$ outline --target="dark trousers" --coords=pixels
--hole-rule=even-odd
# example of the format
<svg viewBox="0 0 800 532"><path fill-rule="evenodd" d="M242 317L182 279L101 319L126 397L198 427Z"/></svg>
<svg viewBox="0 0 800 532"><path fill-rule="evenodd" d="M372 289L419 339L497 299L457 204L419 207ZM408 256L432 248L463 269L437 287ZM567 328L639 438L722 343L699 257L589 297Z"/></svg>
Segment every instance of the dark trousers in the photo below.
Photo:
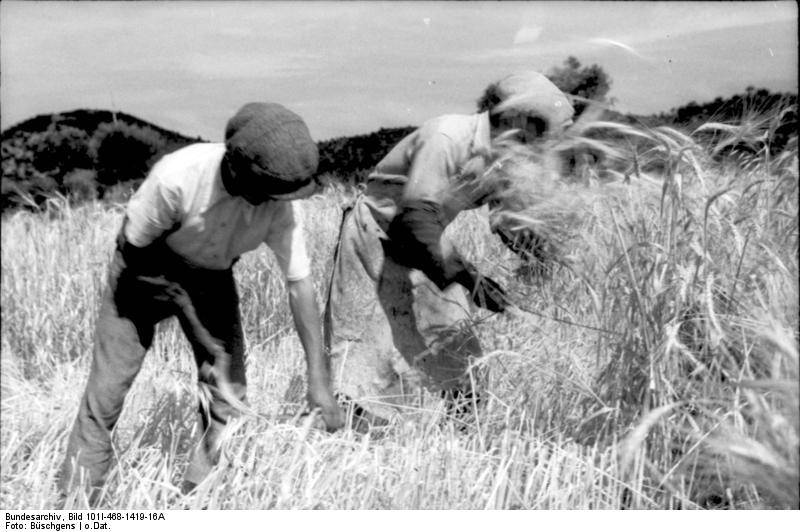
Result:
<svg viewBox="0 0 800 532"><path fill-rule="evenodd" d="M60 473L59 486L65 494L80 477L81 467L92 488L99 488L104 482L113 460L111 434L121 413L125 397L141 367L146 351L151 345L156 323L170 316L179 315L174 304L164 300L148 285L135 277L126 265L119 245L109 267L108 281L97 320L92 366L73 429L69 437L66 457ZM234 393L239 400L244 401L246 392L244 343L239 308L239 299L232 270L209 270L186 267L172 268L170 280L178 283L189 296L200 322L229 355L225 370ZM187 323L179 318L182 327L192 346L197 364L200 385L209 392L209 404L200 406L200 417L204 434L201 442L196 449L185 477L186 485L198 484L218 461L220 436L228 418L236 416L239 411L220 396L214 381L214 358L190 331Z"/></svg>

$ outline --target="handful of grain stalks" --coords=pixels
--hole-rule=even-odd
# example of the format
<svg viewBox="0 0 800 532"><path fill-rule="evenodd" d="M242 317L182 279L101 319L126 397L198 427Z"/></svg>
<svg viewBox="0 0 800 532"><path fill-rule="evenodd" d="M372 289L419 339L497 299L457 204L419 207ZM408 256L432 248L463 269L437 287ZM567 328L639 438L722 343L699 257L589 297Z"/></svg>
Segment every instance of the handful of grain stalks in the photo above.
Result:
<svg viewBox="0 0 800 532"><path fill-rule="evenodd" d="M490 209L490 224L495 232L516 235L518 239L530 242L532 234L540 249L537 255L543 255L549 261L571 263L570 252L586 223L596 220L595 206L606 198L619 194L630 173L638 174L634 144L658 144L652 133L626 124L599 120L601 109L596 108L585 111L577 122L559 136L551 137L534 144L521 144L508 135L503 135L494 140L492 146L492 165L467 185L473 188L475 197L487 198Z"/></svg>

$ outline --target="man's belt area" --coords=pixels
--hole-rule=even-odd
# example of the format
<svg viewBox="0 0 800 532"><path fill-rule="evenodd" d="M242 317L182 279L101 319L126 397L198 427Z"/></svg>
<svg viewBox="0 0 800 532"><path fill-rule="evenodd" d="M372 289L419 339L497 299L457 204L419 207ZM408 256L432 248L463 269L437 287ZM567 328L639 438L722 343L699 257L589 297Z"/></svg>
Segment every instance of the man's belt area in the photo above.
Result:
<svg viewBox="0 0 800 532"><path fill-rule="evenodd" d="M136 246L129 242L125 236L125 222L117 237L116 246L125 263L127 272L134 275L155 276L177 276L185 270L196 269L187 261L171 250L166 243L166 235L163 235L147 246L143 247Z"/></svg>
<svg viewBox="0 0 800 532"><path fill-rule="evenodd" d="M198 354L209 363L200 364L199 369L205 376L206 381L214 384L219 395L228 403L241 412L249 412L250 408L240 400L234 391L229 379L231 356L224 349L220 342L212 336L200 320L190 296L181 283L181 277L189 275L231 275L229 270L211 270L194 267L167 247L164 235L149 246L139 248L128 242L124 235L124 223L117 239L117 247L125 263L125 267L118 282L128 286L133 293L170 306L193 346L203 352Z"/></svg>
<svg viewBox="0 0 800 532"><path fill-rule="evenodd" d="M442 207L434 202L422 200L406 202L389 224L388 231L387 251L394 261L405 266L421 270L442 290L452 283L457 282L470 289L470 282L465 262L458 256L445 257L442 251L441 240L444 228Z"/></svg>
<svg viewBox="0 0 800 532"><path fill-rule="evenodd" d="M506 304L504 291L496 282L479 274L475 267L454 253L445 256L442 250L441 240L445 227L442 206L432 201L417 200L406 202L389 225L388 232L389 240L384 243L387 254L395 261L404 266L421 270L442 290L453 283L458 283L465 287L472 295L473 301L480 306L496 312L502 311Z"/></svg>

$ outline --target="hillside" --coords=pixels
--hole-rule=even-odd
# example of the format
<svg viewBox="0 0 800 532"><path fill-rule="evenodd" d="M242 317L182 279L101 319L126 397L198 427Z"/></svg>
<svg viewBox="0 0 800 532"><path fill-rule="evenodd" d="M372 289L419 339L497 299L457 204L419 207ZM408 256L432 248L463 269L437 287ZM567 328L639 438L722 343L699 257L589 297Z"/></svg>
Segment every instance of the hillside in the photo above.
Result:
<svg viewBox="0 0 800 532"><path fill-rule="evenodd" d="M122 184L128 189L137 186L154 162L164 155L190 143L205 141L199 137L193 138L164 128L126 113L103 110L85 110L81 109L57 114L38 115L2 131L2 210L38 206L57 193L79 201L104 195L117 185ZM409 126L402 128L384 128L369 134L325 140L319 143L320 157L319 174L328 173L338 180L352 181L376 164L394 144L415 128Z"/></svg>
<svg viewBox="0 0 800 532"><path fill-rule="evenodd" d="M94 110L80 109L63 113L38 115L8 128L2 132L2 140L5 141L13 137L46 131L49 126L55 122L61 125L74 127L90 134L97 130L98 126L103 123L118 121L144 128L150 128L164 137L177 143L186 142L203 141L201 137L192 138L164 128L124 112L116 112L105 110Z"/></svg>
<svg viewBox="0 0 800 532"><path fill-rule="evenodd" d="M36 206L58 193L81 200L105 194L106 189L120 182L141 180L155 160L165 154L193 142L202 141L199 137L193 138L168 130L126 113L103 110L76 110L64 113L39 115L13 126L2 132L2 210L22 206Z"/></svg>
<svg viewBox="0 0 800 532"><path fill-rule="evenodd" d="M2 132L2 191L0 210L37 206L59 193L77 201L104 196L120 184L128 191L144 178L154 162L165 154L193 142L202 141L161 127L126 113L103 110L76 110L57 114L36 116ZM706 122L742 123L760 134L770 130L770 153L781 152L797 131L796 94L771 93L767 90L748 87L744 93L703 103L692 102L664 113L647 116L624 115L611 111L606 112L606 120L652 127L665 125L690 132ZM413 126L383 129L367 134L329 139L318 142L320 154L319 174L328 174L335 180L350 183L359 182L402 137L414 130ZM753 146L740 142L730 146L731 150L752 150ZM696 140L713 140L716 129L711 129Z"/></svg>
<svg viewBox="0 0 800 532"><path fill-rule="evenodd" d="M357 180L363 177L362 174L373 168L397 142L414 130L415 126L396 128L382 128L375 132L367 134L348 137L339 137L319 142L320 161L318 170L320 174L329 173L344 181Z"/></svg>

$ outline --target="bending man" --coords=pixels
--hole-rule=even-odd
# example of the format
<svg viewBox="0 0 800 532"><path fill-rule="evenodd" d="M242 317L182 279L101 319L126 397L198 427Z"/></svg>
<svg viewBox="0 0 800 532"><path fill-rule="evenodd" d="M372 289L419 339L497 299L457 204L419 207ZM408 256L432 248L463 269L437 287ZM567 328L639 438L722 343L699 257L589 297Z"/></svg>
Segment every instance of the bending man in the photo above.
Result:
<svg viewBox="0 0 800 532"><path fill-rule="evenodd" d="M319 408L329 431L341 427L343 418L331 391L328 365L322 351L321 328L302 229L300 207L291 200L309 196L316 188L317 149L302 118L277 104L250 103L241 108L227 124L224 143L195 143L160 159L130 201L109 270L108 282L97 321L93 361L85 392L69 439L66 458L60 476L60 487L65 493L83 468L93 489L101 487L112 464L111 433L121 413L124 399L152 342L155 324L175 314L194 349L200 383L210 396L207 408L200 406L200 417L204 433L185 474L184 491L192 488L202 480L218 460L221 431L246 397L244 342L237 291L232 268L239 256L265 242L273 251L287 282L290 306L306 356L309 406Z"/></svg>
<svg viewBox="0 0 800 532"><path fill-rule="evenodd" d="M565 95L540 73L528 73L506 77L497 83L487 111L473 115L447 115L432 119L400 141L382 160L368 178L365 192L344 216L325 319L326 343L330 347L334 387L373 416L389 418L404 408L419 406L422 389L453 395L466 388L465 371L471 357L481 356L481 349L470 325L469 294L476 305L501 313L508 303L501 287L462 259L442 232L461 210L476 208L488 201L487 197L475 197L464 184L481 175L492 159L491 141L499 135L514 130L519 141L530 142L560 131L572 121L573 109ZM508 246L519 252L518 240L494 226Z"/></svg>

